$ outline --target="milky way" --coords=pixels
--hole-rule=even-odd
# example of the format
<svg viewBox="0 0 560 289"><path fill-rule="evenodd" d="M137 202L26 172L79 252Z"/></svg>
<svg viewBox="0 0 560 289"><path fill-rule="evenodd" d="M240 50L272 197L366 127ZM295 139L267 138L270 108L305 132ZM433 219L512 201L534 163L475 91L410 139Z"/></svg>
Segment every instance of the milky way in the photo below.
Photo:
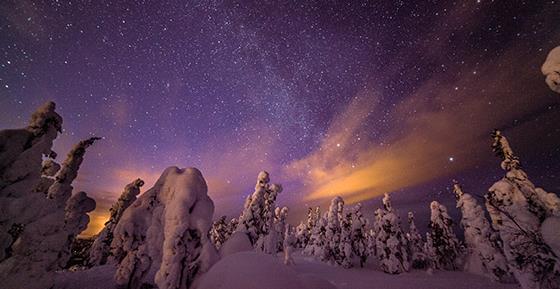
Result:
<svg viewBox="0 0 560 289"><path fill-rule="evenodd" d="M150 183L169 165L200 167L205 176L219 213L237 214L260 169L270 170L273 180L286 186L279 203L304 209L306 204L321 203L338 193L351 201L367 201L387 191L399 192L403 206L411 202L422 204L448 190L451 178L459 179L466 188L481 194L501 173L488 145L490 129L501 128L511 141L533 180L547 189L560 192L559 97L548 90L539 69L549 50L560 44L559 1L495 1L461 1L123 1L2 1L0 8L0 128L25 126L31 111L46 100L54 100L64 120L64 132L55 145L61 156L75 143L94 134L105 137L88 154L75 187L96 197L100 213L116 198L125 184L140 176Z"/></svg>

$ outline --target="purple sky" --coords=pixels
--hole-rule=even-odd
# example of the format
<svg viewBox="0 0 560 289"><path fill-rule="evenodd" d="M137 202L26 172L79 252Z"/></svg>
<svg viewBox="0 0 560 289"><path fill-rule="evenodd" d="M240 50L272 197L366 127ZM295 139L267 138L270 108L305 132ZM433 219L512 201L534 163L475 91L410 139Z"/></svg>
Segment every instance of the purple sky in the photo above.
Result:
<svg viewBox="0 0 560 289"><path fill-rule="evenodd" d="M238 215L246 195L251 193L258 170L269 170L273 181L284 184L285 190L278 203L293 207L296 214L308 204L323 204L336 193L351 201L369 201L387 191L395 192L395 206L426 210L429 199L440 198L450 205L449 185L454 177L463 183L465 190L481 194L503 174L489 147L491 128L502 128L533 181L550 191L559 191L560 153L560 97L547 89L539 69L549 50L560 44L560 2L554 1L230 1L48 1L9 0L0 2L0 128L23 127L33 110L46 100L54 100L64 120L64 132L55 145L61 159L73 144L92 135L106 137L89 151L75 187L97 198L100 213L115 199L125 184L140 176L150 183L169 165L199 167L207 180L219 214Z"/></svg>

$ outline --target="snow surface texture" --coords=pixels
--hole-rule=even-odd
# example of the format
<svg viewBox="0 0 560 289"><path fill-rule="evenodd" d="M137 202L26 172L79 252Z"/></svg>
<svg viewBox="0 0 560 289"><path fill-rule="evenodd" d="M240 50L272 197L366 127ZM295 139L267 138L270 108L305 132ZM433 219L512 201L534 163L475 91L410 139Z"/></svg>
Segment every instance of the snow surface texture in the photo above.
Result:
<svg viewBox="0 0 560 289"><path fill-rule="evenodd" d="M251 251L254 249L247 235L243 232L234 232L230 237L221 247L219 252L222 258L235 253L246 251Z"/></svg>
<svg viewBox="0 0 560 289"><path fill-rule="evenodd" d="M550 89L560 94L560 45L550 51L544 63L541 68L542 73L546 76L546 82Z"/></svg>
<svg viewBox="0 0 560 289"><path fill-rule="evenodd" d="M140 192L140 188L144 185L144 181L140 179L137 179L126 186L123 192L117 201L110 210L110 219L106 222L104 227L95 240L90 250L89 263L92 265L101 265L106 263L110 252L110 245L113 239L114 229L121 218L124 212L137 198L137 196Z"/></svg>
<svg viewBox="0 0 560 289"><path fill-rule="evenodd" d="M541 231L544 241L549 245L556 255L556 256L560 256L560 217L549 217L542 223L541 227Z"/></svg>
<svg viewBox="0 0 560 289"><path fill-rule="evenodd" d="M261 253L245 252L226 257L214 265L210 271L199 279L197 289L216 288L224 289L228 288L243 289L259 288L310 289L373 289L377 288L390 289L402 289L406 288L425 289L519 289L519 285L496 283L485 277L457 271L437 271L431 276L423 271L414 270L406 274L392 275L380 271L375 263L370 262L363 268L355 268L347 269L322 263L303 256L298 251L293 254L295 264L290 266L283 265L280 261L280 255L275 261L273 256ZM75 272L65 271L57 274L55 289L112 289L116 287L112 277L115 269L112 265L95 266L89 270ZM301 286L297 287L281 287L280 284L286 284L292 280L277 280L275 276L277 270L284 276L295 276ZM225 272L221 276L218 271Z"/></svg>
<svg viewBox="0 0 560 289"><path fill-rule="evenodd" d="M114 238L110 248L114 259L118 264L115 280L118 285L134 288L139 288L144 284L156 285L160 289L174 288L179 289L185 289L190 287L199 275L207 271L218 258L217 251L207 236L212 223L214 207L212 200L207 196L207 185L200 171L194 168L180 169L176 167L169 167L163 173L154 186L146 192L126 210L114 230Z"/></svg>
<svg viewBox="0 0 560 289"><path fill-rule="evenodd" d="M260 289L264 288L271 289L301 288L318 289L323 289L316 287L304 287L304 284L295 271L290 267L283 264L276 258L270 255L260 254L256 252L242 252L228 256L221 260L212 267L209 272L202 277L199 284L194 288L201 289L236 289L240 288L247 289ZM309 281L306 285L313 282Z"/></svg>
<svg viewBox="0 0 560 289"><path fill-rule="evenodd" d="M534 186L522 170L519 160L514 154L507 140L499 131L495 131L492 135L494 139L493 148L497 155L502 158L502 167L506 172L506 176L492 186L486 196L486 206L491 217L493 226L499 233L504 245L504 254L515 277L523 289L539 289L558 288L560 283L560 261L551 248L557 248L557 244L547 244L543 239L541 224L548 218L556 218L558 213L558 197ZM552 237L548 242L554 242Z"/></svg>
<svg viewBox="0 0 560 289"><path fill-rule="evenodd" d="M6 288L51 288L54 281L52 271L60 269L65 266L70 256L70 249L75 237L88 225L89 217L85 214L95 209L95 202L82 191L72 196L72 182L76 177L87 147L94 143L96 138L85 140L76 145L70 152L62 167L51 159L57 156L51 149L54 140L61 129L62 119L55 111L55 103L47 102L34 113L28 127L24 129L0 131L0 179L1 217L0 244L2 244L0 260L0 279ZM47 198L47 193L52 193L54 198ZM43 162L42 157L50 158Z"/></svg>

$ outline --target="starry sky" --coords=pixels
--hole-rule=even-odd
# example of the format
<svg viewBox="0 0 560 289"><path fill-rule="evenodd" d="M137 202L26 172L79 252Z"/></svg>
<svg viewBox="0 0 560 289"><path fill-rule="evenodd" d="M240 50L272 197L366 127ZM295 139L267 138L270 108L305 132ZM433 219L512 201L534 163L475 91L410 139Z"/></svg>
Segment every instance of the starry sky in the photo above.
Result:
<svg viewBox="0 0 560 289"><path fill-rule="evenodd" d="M10 0L0 2L0 128L24 127L34 109L46 100L53 100L64 119L64 131L55 144L60 162L73 144L94 134L105 138L89 150L74 188L86 191L98 201L90 231L95 231L108 215L107 210L126 184L138 177L145 179L149 188L166 166L196 166L203 172L216 205L216 214L238 215L247 194L251 193L258 171L269 170L273 181L285 185L277 203L290 206L295 217L311 205L323 205L338 194L349 203L364 202L373 210L381 194L392 191L396 208L428 211L427 203L435 198L452 207L451 179L460 180L465 190L482 196L490 185L503 175L489 145L491 129L498 128L508 137L533 182L550 191L560 191L560 96L549 90L539 70L549 50L560 44L560 1L383 1L48 1Z"/></svg>

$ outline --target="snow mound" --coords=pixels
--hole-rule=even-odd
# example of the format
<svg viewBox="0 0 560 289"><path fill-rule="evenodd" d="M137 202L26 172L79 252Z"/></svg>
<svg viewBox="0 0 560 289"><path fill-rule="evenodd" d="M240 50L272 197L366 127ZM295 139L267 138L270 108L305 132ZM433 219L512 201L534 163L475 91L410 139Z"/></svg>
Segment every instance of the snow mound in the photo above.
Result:
<svg viewBox="0 0 560 289"><path fill-rule="evenodd" d="M544 63L541 68L542 73L546 76L546 82L550 88L552 90L560 94L560 45L550 51Z"/></svg>
<svg viewBox="0 0 560 289"><path fill-rule="evenodd" d="M220 249L220 255L222 258L239 252L252 251L253 247L246 233L242 232L234 232L226 242L224 243Z"/></svg>
<svg viewBox="0 0 560 289"><path fill-rule="evenodd" d="M305 287L295 271L290 267L284 265L276 258L270 255L254 252L242 252L227 256L213 266L206 274L202 276L199 283L193 288L200 289L260 289L265 288L270 289L305 288L312 289L321 287ZM319 283L307 278L309 282L305 282L305 284Z"/></svg>

